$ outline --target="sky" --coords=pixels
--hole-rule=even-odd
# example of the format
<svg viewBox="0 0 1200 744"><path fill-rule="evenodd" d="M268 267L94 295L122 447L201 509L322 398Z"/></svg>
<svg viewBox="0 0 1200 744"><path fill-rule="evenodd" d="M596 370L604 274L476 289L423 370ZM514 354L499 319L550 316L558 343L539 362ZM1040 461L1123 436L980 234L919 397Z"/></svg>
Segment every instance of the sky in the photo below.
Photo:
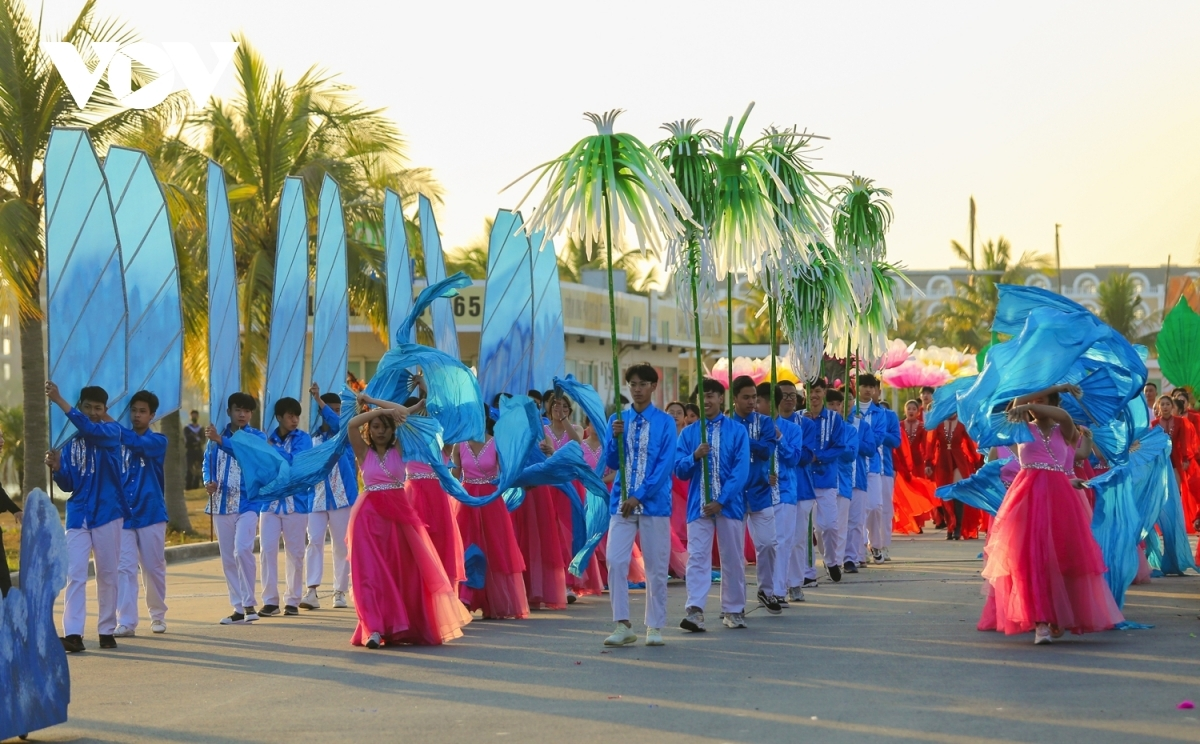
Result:
<svg viewBox="0 0 1200 744"><path fill-rule="evenodd" d="M406 136L411 164L430 167L446 190L436 214L447 248L465 244L481 235L485 218L514 205L525 189L499 189L594 131L582 112L625 108L617 126L649 143L665 137L661 123L696 116L717 130L755 101L749 129L794 125L830 138L818 154L820 171L863 174L893 191L895 218L888 239L888 257L913 269L955 266L949 242L968 238L968 198L977 200L977 240L1006 236L1016 251L1054 252L1055 223L1060 224L1062 265L1194 263L1200 248L1200 133L1200 2L1029 2L712 2L708 0L466 3L444 0L422 3L292 0L286 3L239 0L99 0L99 14L125 20L147 42L184 41L205 45L243 31L268 61L292 81L314 64L336 73L371 107L384 107ZM45 39L65 27L82 1L53 0L45 5ZM219 96L233 90L231 69L215 89Z"/></svg>

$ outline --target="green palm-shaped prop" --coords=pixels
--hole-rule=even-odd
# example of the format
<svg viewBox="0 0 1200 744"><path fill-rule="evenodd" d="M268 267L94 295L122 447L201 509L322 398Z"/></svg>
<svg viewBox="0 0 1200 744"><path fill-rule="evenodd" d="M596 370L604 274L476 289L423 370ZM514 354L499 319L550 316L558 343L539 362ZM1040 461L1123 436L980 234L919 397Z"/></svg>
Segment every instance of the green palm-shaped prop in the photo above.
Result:
<svg viewBox="0 0 1200 744"><path fill-rule="evenodd" d="M810 260L799 278L785 285L781 306L785 330L789 343L789 361L793 370L807 382L820 376L821 364L827 349L827 340L847 338L852 329L852 322L856 309L846 269L839 255L823 241L812 246Z"/></svg>
<svg viewBox="0 0 1200 744"><path fill-rule="evenodd" d="M705 250L709 237L709 216L713 214L716 174L713 160L708 157L708 138L695 130L700 119L690 119L665 124L661 127L671 133L668 138L656 144L654 149L690 207L693 221L687 224L684 232L671 241L667 264L676 279L677 286L683 281L687 282L687 290L676 293L684 299L683 310L692 316L695 339L696 367L696 383L701 394L704 375L701 341L701 321L700 284L707 286L706 299L715 295L715 285L709 251ZM702 493L705 504L711 500L709 460L705 458L702 463ZM700 444L706 443L707 431L704 408L700 405Z"/></svg>
<svg viewBox="0 0 1200 744"><path fill-rule="evenodd" d="M892 210L887 200L892 195L890 190L875 186L871 179L853 174L846 182L832 190L838 205L833 218L833 229L837 247L848 270L852 291L860 313L869 311L875 285L872 266L886 257L886 235L892 219Z"/></svg>
<svg viewBox="0 0 1200 744"><path fill-rule="evenodd" d="M616 314L612 272L614 247L624 248L626 227L633 227L639 248L660 252L663 238L670 239L685 232L685 223L691 219L691 208L663 166L651 151L633 135L613 132L614 121L622 111L618 109L599 115L587 112L584 116L596 124L597 134L580 140L566 153L531 170L517 179L516 183L533 173L539 174L517 206L518 210L542 180L547 181L545 196L524 228L529 235L543 229L550 237L564 233L589 249L603 240L607 256L610 314L610 335L613 363L615 410L621 412ZM623 501L627 495L623 437L618 436L617 444Z"/></svg>

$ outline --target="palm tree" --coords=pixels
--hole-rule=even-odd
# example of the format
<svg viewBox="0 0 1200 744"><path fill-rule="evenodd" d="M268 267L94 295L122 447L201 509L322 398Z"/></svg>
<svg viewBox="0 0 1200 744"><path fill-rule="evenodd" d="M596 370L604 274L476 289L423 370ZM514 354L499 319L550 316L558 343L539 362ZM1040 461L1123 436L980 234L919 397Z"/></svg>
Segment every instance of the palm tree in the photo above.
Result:
<svg viewBox="0 0 1200 744"><path fill-rule="evenodd" d="M384 254L375 236L382 235L383 189L392 187L406 203L414 203L417 190L437 199L441 191L427 169L408 169L404 141L395 124L378 109L369 109L349 95L349 88L321 69L311 67L294 84L285 82L281 73L271 69L244 36L239 36L235 60L237 91L230 101L212 100L194 122L208 155L222 164L233 183L230 194L237 264L241 280L241 313L244 329L241 364L244 388L257 391L263 383L272 294L278 204L285 178L291 174L304 179L311 233L315 234L316 208L321 181L327 172L340 184L348 229L347 248L350 302L358 315L367 317L381 338L386 338L386 305L384 285Z"/></svg>
<svg viewBox="0 0 1200 744"><path fill-rule="evenodd" d="M1050 259L1043 254L1024 252L1019 259L1013 260L1011 244L1002 236L995 240L983 243L980 263L974 263L969 252L955 240L950 244L956 255L973 272L972 281L955 281L955 294L946 298L934 316L941 324L946 343L957 348L966 348L976 352L991 341L990 329L995 313L998 296L997 284L1022 284L1030 274L1051 267Z"/></svg>
<svg viewBox="0 0 1200 744"><path fill-rule="evenodd" d="M614 258L614 269L625 271L627 291L634 294L648 295L651 291L663 291L668 283L668 278L661 265L650 253L645 253L635 250L626 250L618 253ZM577 240L570 237L556 255L560 280L576 283L583 283L583 272L591 270L604 271L608 265L605 253L594 249L590 252Z"/></svg>
<svg viewBox="0 0 1200 744"><path fill-rule="evenodd" d="M1127 273L1111 273L1097 286L1097 300L1100 310L1098 315L1104 322L1133 343L1153 344L1156 333L1147 331L1148 323L1146 308L1135 283Z"/></svg>
<svg viewBox="0 0 1200 744"><path fill-rule="evenodd" d="M893 336L911 343L916 343L919 348L931 345L943 345L941 330L935 318L931 318L926 312L925 307L913 297L898 302L896 306L897 311L896 326L893 332Z"/></svg>
<svg viewBox="0 0 1200 744"><path fill-rule="evenodd" d="M48 485L42 457L48 446L47 410L43 387L46 373L40 283L45 267L45 249L41 230L44 190L41 164L53 126L86 127L94 143L101 145L111 142L142 120L146 113L135 109L122 110L107 85L98 85L85 111L78 108L48 56L41 50L42 29L33 22L23 0L0 0L0 273L17 295L22 360L24 427L24 454L22 492ZM102 42L131 43L136 36L120 23L99 18L94 13L95 0L86 0L60 40L74 44L88 65L96 64L95 43ZM168 111L182 105L183 97L176 93L159 106Z"/></svg>

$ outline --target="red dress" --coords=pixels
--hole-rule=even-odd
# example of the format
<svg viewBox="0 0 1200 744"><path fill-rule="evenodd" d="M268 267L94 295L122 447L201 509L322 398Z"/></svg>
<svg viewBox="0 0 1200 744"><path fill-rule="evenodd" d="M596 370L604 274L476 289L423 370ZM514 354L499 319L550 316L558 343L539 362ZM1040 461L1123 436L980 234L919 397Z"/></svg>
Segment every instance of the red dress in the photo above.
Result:
<svg viewBox="0 0 1200 744"><path fill-rule="evenodd" d="M456 585L465 580L464 549L459 530L450 505L451 497L446 494L431 467L419 461L408 461L407 466L407 481L405 486L415 510L421 517L443 563L448 577Z"/></svg>
<svg viewBox="0 0 1200 744"><path fill-rule="evenodd" d="M561 534L561 543L564 550L564 565L569 566L574 557L572 549L574 536L574 524L573 511L575 507L570 496L559 489L551 489L554 493ZM584 569L582 576L576 577L568 571L565 576L567 586L579 596L597 595L602 594L604 587L603 573L594 554ZM577 504L583 505L590 496L579 482L574 482L564 488L568 491L574 491ZM545 426L545 433L551 440L556 451L571 441L570 435L565 431L561 438L556 437L550 427ZM590 448L584 447L585 456Z"/></svg>
<svg viewBox="0 0 1200 744"><path fill-rule="evenodd" d="M530 613L523 578L525 566L504 500L499 497L480 508L454 501L453 507L462 542L467 551L473 544L483 552L486 562L484 585L481 589L470 588L465 582L459 585L459 597L470 611L481 610L485 618L525 618ZM476 456L467 443L459 444L459 454L462 467L464 488L470 495L480 497L492 494L496 486L489 481L497 475L498 469L494 439L490 439Z"/></svg>
<svg viewBox="0 0 1200 744"><path fill-rule="evenodd" d="M983 464L982 458L964 426L956 418L940 424L936 429L927 432L925 452L928 466L932 468L934 484L938 487L948 485L970 476ZM976 508L964 505L962 526L949 524L947 529L956 529L963 539L977 538L982 520L982 512Z"/></svg>
<svg viewBox="0 0 1200 744"><path fill-rule="evenodd" d="M1155 418L1151 425L1162 427L1172 441L1171 460L1180 489L1185 525L1190 535L1196 533L1193 523L1200 512L1200 503L1197 498L1198 494L1192 487L1190 478L1196 476L1198 468L1195 462L1197 455L1197 439L1196 430L1185 417L1173 416L1168 422ZM1183 464L1188 462L1188 470L1184 469Z"/></svg>
<svg viewBox="0 0 1200 744"><path fill-rule="evenodd" d="M915 427L910 428L907 420L901 422L901 444L892 451L895 475L893 532L905 534L914 534L920 531L927 515L938 507L934 484L925 477L925 458L924 453L926 434L923 424L918 420Z"/></svg>

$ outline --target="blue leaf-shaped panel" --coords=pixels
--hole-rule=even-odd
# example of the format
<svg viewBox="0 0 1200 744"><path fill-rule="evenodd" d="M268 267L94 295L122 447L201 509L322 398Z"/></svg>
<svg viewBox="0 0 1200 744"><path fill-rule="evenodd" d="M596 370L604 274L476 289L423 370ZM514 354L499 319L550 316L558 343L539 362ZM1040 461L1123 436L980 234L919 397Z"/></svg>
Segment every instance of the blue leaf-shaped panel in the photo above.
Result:
<svg viewBox="0 0 1200 744"><path fill-rule="evenodd" d="M345 379L348 361L348 299L345 225L339 187L333 179L326 175L322 185L319 207L312 364L312 379L323 393L338 390ZM314 405L311 409L312 420L309 428L315 430L319 423L319 408Z"/></svg>
<svg viewBox="0 0 1200 744"><path fill-rule="evenodd" d="M45 189L48 373L68 400L74 400L83 386L98 385L106 390L111 402L125 392L127 355L126 342L127 318L119 242L105 179L87 133L84 129L56 128L51 132L45 160ZM50 438L52 447L59 448L75 431L58 407L50 407Z"/></svg>
<svg viewBox="0 0 1200 744"><path fill-rule="evenodd" d="M165 196L147 155L141 151L114 146L110 148L104 162L104 173L113 203L113 211L122 248L127 311L127 346L129 350L125 393L118 401L110 402L110 411L118 421L129 427L129 398L138 390L149 390L159 398L156 420L179 409L181 402L183 343L182 311L176 251Z"/></svg>
<svg viewBox="0 0 1200 744"><path fill-rule="evenodd" d="M531 389L546 390L555 377L562 377L565 370L565 343L563 311L555 247L552 239L545 239L544 232L538 231L530 237L533 260L533 287L534 291L533 358L531 377Z"/></svg>
<svg viewBox="0 0 1200 744"><path fill-rule="evenodd" d="M529 240L522 229L523 223L521 214L501 209L497 214L489 237L488 262L478 364L479 382L484 398L489 404L498 393L525 394L530 388L533 354L533 267Z"/></svg>
<svg viewBox="0 0 1200 744"><path fill-rule="evenodd" d="M237 280L230 211L223 168L211 160L208 164L206 195L207 273L209 300L209 329L208 333L210 421L220 430L228 423L227 404L228 397L241 389L240 362L240 333Z"/></svg>
<svg viewBox="0 0 1200 744"><path fill-rule="evenodd" d="M418 212L424 255L427 283L432 285L446 278L446 274L440 238L430 200L420 194ZM446 300L433 303L430 308L435 347L455 358L459 358L459 350L452 301Z"/></svg>
<svg viewBox="0 0 1200 744"><path fill-rule="evenodd" d="M270 431L274 425L274 404L281 397L302 398L305 349L307 337L308 282L308 234L302 179L289 176L285 181L279 204L279 215L265 393L262 417L264 430Z"/></svg>
<svg viewBox="0 0 1200 744"><path fill-rule="evenodd" d="M413 302L413 273L402 203L398 195L388 188L385 192L384 209L385 231L385 251L387 282L388 339L390 344L416 342L415 326L408 331L407 338L397 340L397 332L411 310Z"/></svg>

